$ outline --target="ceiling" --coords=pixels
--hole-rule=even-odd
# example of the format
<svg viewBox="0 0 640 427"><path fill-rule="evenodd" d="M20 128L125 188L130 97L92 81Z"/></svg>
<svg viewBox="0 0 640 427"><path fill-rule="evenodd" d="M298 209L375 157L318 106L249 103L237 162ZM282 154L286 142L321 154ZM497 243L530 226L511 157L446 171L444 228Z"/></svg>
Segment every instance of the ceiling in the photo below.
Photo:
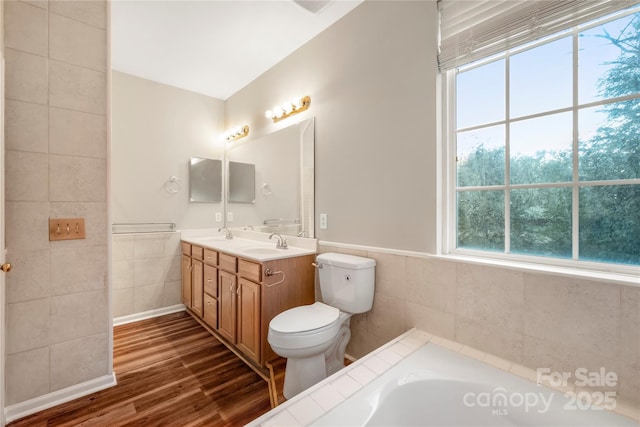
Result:
<svg viewBox="0 0 640 427"><path fill-rule="evenodd" d="M118 71L225 100L328 27L358 5L363 0L264 0L260 1L228 0L189 1L185 0L166 1L162 0L116 0L111 3L112 68Z"/></svg>

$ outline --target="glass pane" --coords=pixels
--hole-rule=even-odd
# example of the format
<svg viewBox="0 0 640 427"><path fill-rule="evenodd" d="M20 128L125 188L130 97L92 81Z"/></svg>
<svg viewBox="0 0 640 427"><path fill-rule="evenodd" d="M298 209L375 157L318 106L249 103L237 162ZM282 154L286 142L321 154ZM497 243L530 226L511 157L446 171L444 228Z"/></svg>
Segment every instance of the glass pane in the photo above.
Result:
<svg viewBox="0 0 640 427"><path fill-rule="evenodd" d="M580 189L579 242L579 258L583 260L591 260L640 265L640 185L620 185L616 186L584 187Z"/></svg>
<svg viewBox="0 0 640 427"><path fill-rule="evenodd" d="M510 135L510 179L513 184L567 182L572 181L572 112L566 112L512 123Z"/></svg>
<svg viewBox="0 0 640 427"><path fill-rule="evenodd" d="M640 99L636 99L580 110L579 115L579 166L580 180L584 181L640 178L640 114Z"/></svg>
<svg viewBox="0 0 640 427"><path fill-rule="evenodd" d="M572 106L572 39L568 37L523 52L512 56L510 63L510 110L512 118Z"/></svg>
<svg viewBox="0 0 640 427"><path fill-rule="evenodd" d="M467 191L457 193L457 247L497 251L504 251L504 191Z"/></svg>
<svg viewBox="0 0 640 427"><path fill-rule="evenodd" d="M505 158L505 125L500 125L464 132L458 132L456 141L457 153L457 186L483 186L504 184Z"/></svg>
<svg viewBox="0 0 640 427"><path fill-rule="evenodd" d="M579 102L582 104L603 99L608 99L640 92L640 63L638 59L638 49L640 45L640 12L602 25L581 33L579 41L579 65L578 72Z"/></svg>
<svg viewBox="0 0 640 427"><path fill-rule="evenodd" d="M458 129L505 120L505 64L503 59L457 74L456 89L457 98L456 109L457 113L456 124Z"/></svg>
<svg viewBox="0 0 640 427"><path fill-rule="evenodd" d="M511 190L511 253L572 258L572 188L539 188L535 189Z"/></svg>

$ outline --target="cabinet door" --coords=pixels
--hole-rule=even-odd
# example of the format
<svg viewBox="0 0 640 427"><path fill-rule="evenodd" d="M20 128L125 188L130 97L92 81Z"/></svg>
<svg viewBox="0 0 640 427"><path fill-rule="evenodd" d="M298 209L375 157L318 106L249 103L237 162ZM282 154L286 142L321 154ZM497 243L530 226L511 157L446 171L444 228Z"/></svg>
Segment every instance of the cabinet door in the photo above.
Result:
<svg viewBox="0 0 640 427"><path fill-rule="evenodd" d="M203 291L204 293L203 284L203 262L192 258L192 310L201 317L203 314Z"/></svg>
<svg viewBox="0 0 640 427"><path fill-rule="evenodd" d="M237 343L239 348L256 362L260 364L260 285L243 278L240 278L238 282L238 306Z"/></svg>
<svg viewBox="0 0 640 427"><path fill-rule="evenodd" d="M219 307L218 330L220 334L232 343L236 343L236 276L225 271L219 270L219 286L218 299Z"/></svg>
<svg viewBox="0 0 640 427"><path fill-rule="evenodd" d="M186 255L182 255L181 267L182 279L182 302L185 306L190 308L192 304L192 281L191 262L191 258Z"/></svg>

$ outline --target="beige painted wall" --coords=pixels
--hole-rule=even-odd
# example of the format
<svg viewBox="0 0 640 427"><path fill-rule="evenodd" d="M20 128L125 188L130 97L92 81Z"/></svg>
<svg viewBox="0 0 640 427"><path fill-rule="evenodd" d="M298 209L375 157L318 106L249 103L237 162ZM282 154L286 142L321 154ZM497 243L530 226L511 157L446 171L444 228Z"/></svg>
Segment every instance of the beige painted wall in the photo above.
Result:
<svg viewBox="0 0 640 427"><path fill-rule="evenodd" d="M223 159L224 143L219 137L224 131L224 102L207 96L114 71L112 94L112 199L113 223L163 222L175 222L179 228L202 228L220 226L214 222L216 212L223 212L223 203L189 203L189 187L188 166L191 157ZM182 180L181 192L173 194L164 191L164 184L173 175Z"/></svg>
<svg viewBox="0 0 640 427"><path fill-rule="evenodd" d="M7 258L15 267L7 277L6 402L9 406L81 383L110 376L108 292L107 149L107 80L106 76L108 35L106 2L10 2L4 2L5 57L6 61L6 228ZM48 242L48 217L85 217L87 239L61 242Z"/></svg>
<svg viewBox="0 0 640 427"><path fill-rule="evenodd" d="M436 192L435 187L436 175L436 2L368 1L363 4L226 101L226 118L228 126L249 123L254 135L265 134L289 125L294 120L316 116L316 214L328 213L329 229L320 230L316 219L316 234L319 239L409 250L435 252ZM311 95L311 109L293 118L275 124L264 118L264 111L292 97Z"/></svg>
<svg viewBox="0 0 640 427"><path fill-rule="evenodd" d="M620 379L616 389L620 399L640 404L640 289L624 285L428 258L389 254L390 249L436 253L436 167L436 2L384 2L368 1L226 101L228 124L248 122L256 132L270 132L287 122L274 125L263 118L263 110L294 95L311 95L312 107L300 115L316 117L316 217L323 212L329 213L329 229L316 231L322 242L321 251L347 252L376 259L376 293L372 311L352 318L352 339L347 352L359 357L414 326L533 368L544 367L567 372L579 367L595 369L601 366L618 373ZM347 250L330 242L365 246L362 250Z"/></svg>

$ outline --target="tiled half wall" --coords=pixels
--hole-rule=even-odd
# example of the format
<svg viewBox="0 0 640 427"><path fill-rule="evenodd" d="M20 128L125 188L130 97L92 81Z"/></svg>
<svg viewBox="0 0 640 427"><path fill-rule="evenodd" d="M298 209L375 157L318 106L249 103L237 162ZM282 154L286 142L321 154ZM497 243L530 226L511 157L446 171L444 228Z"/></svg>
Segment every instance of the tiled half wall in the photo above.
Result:
<svg viewBox="0 0 640 427"><path fill-rule="evenodd" d="M619 284L446 260L440 258L399 255L366 249L356 250L321 243L319 252L338 252L370 257L377 261L374 307L370 312L354 316L351 321L352 336L347 353L355 357L361 357L412 327L418 328L498 356L532 369L549 368L553 371L574 373L577 368L587 368L591 373L601 367L617 373L619 379L616 390L618 398L640 406L640 287Z"/></svg>
<svg viewBox="0 0 640 427"><path fill-rule="evenodd" d="M113 297L112 306L112 315L114 319L173 306L181 303L181 280L180 235L179 231L169 233L154 233L112 234Z"/></svg>

